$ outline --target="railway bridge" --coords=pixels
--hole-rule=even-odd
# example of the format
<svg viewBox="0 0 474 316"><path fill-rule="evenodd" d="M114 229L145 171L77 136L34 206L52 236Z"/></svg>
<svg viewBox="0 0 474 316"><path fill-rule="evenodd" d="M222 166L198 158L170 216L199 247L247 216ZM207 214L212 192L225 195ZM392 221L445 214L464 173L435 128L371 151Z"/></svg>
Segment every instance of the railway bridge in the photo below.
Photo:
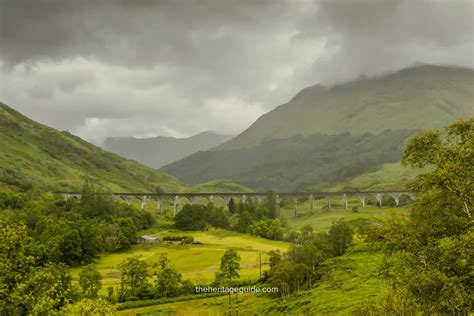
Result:
<svg viewBox="0 0 474 316"><path fill-rule="evenodd" d="M180 202L185 200L192 204L196 202L198 198L204 198L211 202L215 199L221 199L227 207L231 199L243 202L247 201L247 199L251 199L258 204L268 196L268 192L236 192L232 193L226 192L197 192L193 193L110 193L116 197L122 199L128 203L135 199L139 200L143 210L149 203L156 203L156 208L158 213L163 214L163 202L166 200L171 200L173 204L173 216L177 214ZM275 207L276 213L279 214L280 206L282 198L291 198L294 202L294 206L295 216L297 216L297 209L298 201L305 200L309 200L311 212L315 211L314 201L318 199L325 199L329 209L331 206L331 201L341 198L346 210L349 206L349 198L354 196L358 197L361 206L365 208L367 196L374 196L378 204L382 207L382 200L384 196L389 196L393 198L398 207L401 198L404 194L412 199L416 199L416 192L391 190L393 191L380 191L326 192L276 192ZM82 194L78 192L57 192L56 194L62 195L66 199L72 198L81 199Z"/></svg>

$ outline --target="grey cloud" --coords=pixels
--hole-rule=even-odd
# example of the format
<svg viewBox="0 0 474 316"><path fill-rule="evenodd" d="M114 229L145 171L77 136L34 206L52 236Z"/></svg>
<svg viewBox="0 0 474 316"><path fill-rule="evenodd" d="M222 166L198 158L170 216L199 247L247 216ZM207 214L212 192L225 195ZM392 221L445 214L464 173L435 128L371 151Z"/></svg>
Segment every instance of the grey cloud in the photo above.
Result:
<svg viewBox="0 0 474 316"><path fill-rule="evenodd" d="M314 15L301 22L299 36L313 38L327 37L326 53L314 63L312 68L306 73L310 76L316 76L320 81L331 83L352 79L361 75L373 75L383 72L396 70L417 63L446 64L473 67L474 44L474 2L470 0L455 0L451 1L433 0L382 0L334 1L324 0L319 2L318 9Z"/></svg>
<svg viewBox="0 0 474 316"><path fill-rule="evenodd" d="M208 129L226 133L236 133L244 129L263 113L288 100L303 87L317 83L332 83L400 68L418 62L473 66L473 1L378 0L340 1L269 1L170 0L166 1L137 0L133 1L119 0L0 0L0 95L3 100L36 119L61 129L69 129L90 140L100 141L107 136L144 136L159 135L188 136Z"/></svg>

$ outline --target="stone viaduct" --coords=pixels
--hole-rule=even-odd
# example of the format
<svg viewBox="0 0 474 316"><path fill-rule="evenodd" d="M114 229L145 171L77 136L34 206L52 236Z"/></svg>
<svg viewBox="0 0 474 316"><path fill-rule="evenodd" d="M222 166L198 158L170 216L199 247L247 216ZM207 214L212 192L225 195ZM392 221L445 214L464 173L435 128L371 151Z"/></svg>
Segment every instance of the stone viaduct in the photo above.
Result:
<svg viewBox="0 0 474 316"><path fill-rule="evenodd" d="M211 202L215 199L220 199L228 206L231 199L244 202L250 198L258 204L268 196L268 192L234 193L220 193L217 192L213 193L111 193L112 195L122 199L128 203L137 198L141 204L141 208L144 209L149 201L155 200L158 213L163 214L163 210L162 205L165 200L171 200L173 204L173 215L175 216L178 212L180 201L184 199L188 201L192 204L196 202L198 198L204 198ZM401 196L405 195L412 199L416 199L416 192L406 191L395 191L376 191L354 192L317 192L313 193L303 192L290 192L276 193L276 203L275 208L278 215L282 198L289 198L293 200L294 204L294 215L297 216L297 206L299 200L310 200L310 209L313 213L315 210L314 200L318 199L326 199L328 208L331 208L331 200L341 199L347 210L349 206L349 198L356 196L359 200L362 207L366 207L366 198L373 195L381 207L383 196L389 196L393 198L397 206L399 205ZM80 199L82 193L72 192L56 192L66 199L73 198Z"/></svg>

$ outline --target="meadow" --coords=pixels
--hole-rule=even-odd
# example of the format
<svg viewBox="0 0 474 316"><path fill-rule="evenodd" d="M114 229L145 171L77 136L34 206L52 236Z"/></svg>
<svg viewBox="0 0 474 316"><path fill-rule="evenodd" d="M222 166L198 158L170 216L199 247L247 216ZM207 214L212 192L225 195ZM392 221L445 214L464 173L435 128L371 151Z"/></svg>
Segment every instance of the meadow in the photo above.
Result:
<svg viewBox="0 0 474 316"><path fill-rule="evenodd" d="M274 241L222 230L212 230L204 232L185 232L169 230L159 232L157 228L155 233L149 230L145 233L158 236L167 235L189 235L194 237L194 241L202 244L173 245L154 243L149 243L136 245L126 252L103 255L94 263L103 277L101 294L105 295L107 286L115 286L119 284L120 274L118 270L118 265L127 258L136 257L147 262L150 267L159 262L160 255L165 253L178 272L182 273L183 278L197 284L210 284L214 279L215 273L219 268L220 260L226 249L231 248L237 250L241 258L241 267L240 274L242 280L256 280L260 274L260 254L262 259L262 270L267 269L268 251L273 250L287 251L289 243ZM77 280L81 267L71 268L72 277Z"/></svg>

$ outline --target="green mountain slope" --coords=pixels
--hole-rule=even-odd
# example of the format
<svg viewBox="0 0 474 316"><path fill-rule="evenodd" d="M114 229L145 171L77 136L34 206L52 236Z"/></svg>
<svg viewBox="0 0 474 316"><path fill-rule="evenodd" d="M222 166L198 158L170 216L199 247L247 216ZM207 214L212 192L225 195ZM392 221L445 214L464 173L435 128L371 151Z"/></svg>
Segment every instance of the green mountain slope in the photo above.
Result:
<svg viewBox="0 0 474 316"><path fill-rule="evenodd" d="M199 191L202 187L209 191L227 192L236 191L248 192L249 189L229 181L215 181L194 187L188 187L174 177L136 162L105 151L67 132L60 132L54 129L35 122L4 104L0 103L0 186L11 186L24 190L32 189L58 191L80 190L86 178L113 191L120 192L152 192L159 189L169 192Z"/></svg>
<svg viewBox="0 0 474 316"><path fill-rule="evenodd" d="M181 189L185 186L175 178L161 172L102 150L67 132L60 132L31 120L4 104L0 104L0 182L25 189L32 188L39 188L49 190L76 190L80 189L86 177L90 177L92 181L116 191L149 191L159 187L164 190L176 191Z"/></svg>
<svg viewBox="0 0 474 316"><path fill-rule="evenodd" d="M201 152L166 166L161 169L189 183L197 183L216 178L227 178L259 190L273 189L286 190L313 187L332 187L369 172L374 172L382 168L383 164L399 161L404 142L407 137L424 129L441 127L456 119L471 117L474 113L474 71L470 69L430 66L421 66L403 70L396 73L370 79L363 79L332 87L315 86L304 89L288 103L261 117L250 128L234 139L207 152ZM370 186L377 186L373 181ZM397 169L395 173L404 171ZM396 182L389 185L396 186Z"/></svg>
<svg viewBox="0 0 474 316"><path fill-rule="evenodd" d="M199 152L185 159L162 168L166 172L176 175L189 183L197 183L210 180L214 178L227 178L259 190L276 189L280 191L302 189L312 184L332 186L345 179L357 176L367 172L374 171L385 162L394 162L399 159L404 140L416 131L399 130L383 132L379 135L367 134L356 136L347 133L336 135L325 135L317 134L307 137L297 136L281 140L271 140L256 146L231 150Z"/></svg>
<svg viewBox="0 0 474 316"><path fill-rule="evenodd" d="M470 69L435 66L420 66L402 70L398 72L380 77L359 80L331 87L325 87L318 85L306 88L299 93L289 102L262 116L250 127L234 139L218 147L217 150L228 150L256 145L268 139L286 138L297 135L307 136L317 133L332 135L347 132L358 135L368 132L377 134L387 129L424 129L443 126L455 119L474 115L474 71Z"/></svg>
<svg viewBox="0 0 474 316"><path fill-rule="evenodd" d="M158 168L162 166L184 158L196 152L210 149L231 139L232 137L228 135L222 135L211 132L204 132L188 138L178 138L159 136L160 137L138 139L131 137L125 137L107 138L103 147L106 150L127 158L137 160L137 161L153 168Z"/></svg>

